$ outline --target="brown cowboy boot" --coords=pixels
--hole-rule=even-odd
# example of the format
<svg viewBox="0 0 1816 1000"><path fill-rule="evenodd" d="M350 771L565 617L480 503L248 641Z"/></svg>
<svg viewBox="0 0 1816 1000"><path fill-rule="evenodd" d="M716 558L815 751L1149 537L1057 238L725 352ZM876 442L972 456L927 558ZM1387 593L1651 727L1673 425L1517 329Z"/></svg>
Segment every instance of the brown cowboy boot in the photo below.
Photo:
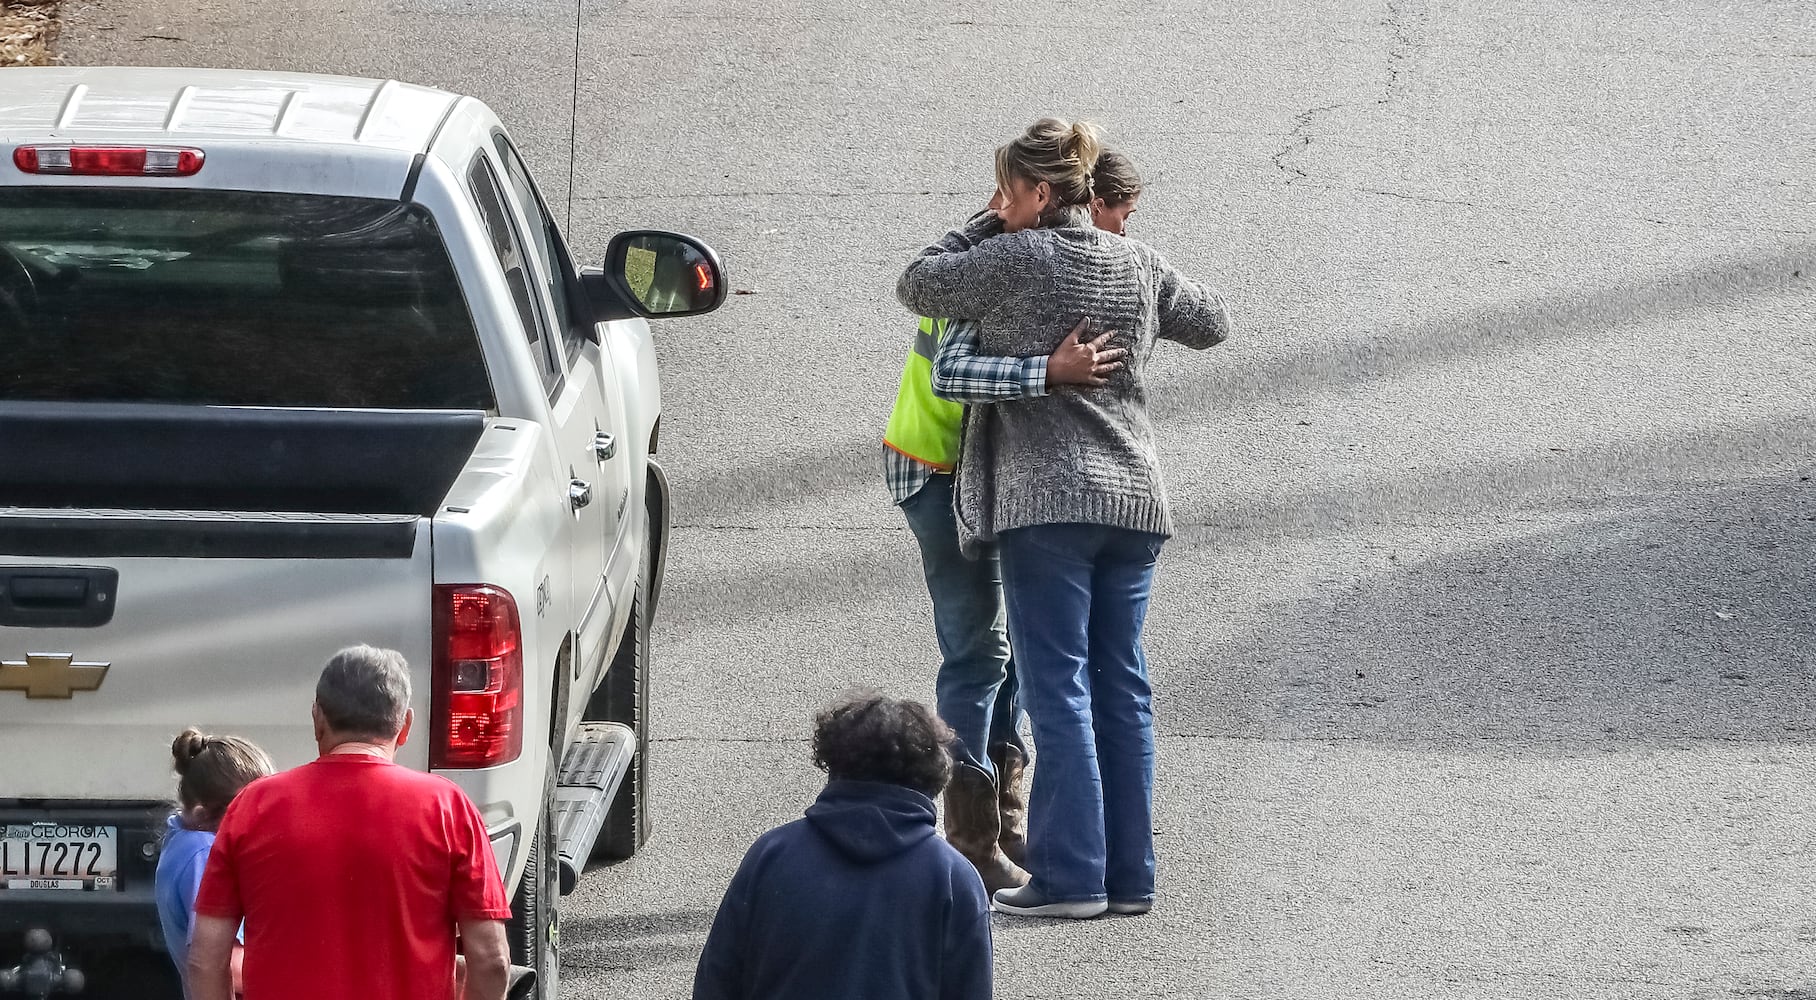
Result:
<svg viewBox="0 0 1816 1000"><path fill-rule="evenodd" d="M990 756L997 773L999 813L999 845L1005 856L1018 866L1026 864L1027 807L1023 787L1027 758L1019 748L1009 743L997 743L990 748Z"/></svg>
<svg viewBox="0 0 1816 1000"><path fill-rule="evenodd" d="M1027 883L1030 876L1006 857L998 846L999 826L997 789L989 774L974 765L956 762L952 779L944 792L946 837L953 847L977 868L989 894L1005 888L1017 888Z"/></svg>

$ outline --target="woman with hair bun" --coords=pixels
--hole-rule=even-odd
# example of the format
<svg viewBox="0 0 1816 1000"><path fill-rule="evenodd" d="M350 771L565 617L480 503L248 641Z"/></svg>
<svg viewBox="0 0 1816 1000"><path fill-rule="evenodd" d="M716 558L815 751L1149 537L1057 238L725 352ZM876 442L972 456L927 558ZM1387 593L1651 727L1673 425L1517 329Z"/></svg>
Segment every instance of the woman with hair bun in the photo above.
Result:
<svg viewBox="0 0 1816 1000"><path fill-rule="evenodd" d="M1093 169L1092 197L1090 206L1093 224L1099 229L1119 235L1126 235L1127 220L1136 210L1143 191L1143 182L1132 160L1118 150L1106 149L1099 154Z"/></svg>
<svg viewBox="0 0 1816 1000"><path fill-rule="evenodd" d="M173 768L179 776L178 789L179 811L170 815L154 881L154 893L167 949L183 978L187 995L187 955L195 922L194 905L215 833L229 804L252 782L275 772L272 760L260 747L240 737L207 735L192 726L176 737L172 744ZM235 989L238 993L239 948L234 948Z"/></svg>
<svg viewBox="0 0 1816 1000"><path fill-rule="evenodd" d="M1205 349L1227 338L1230 320L1220 297L1175 272L1154 249L1093 225L1094 177L1104 143L1096 125L1045 117L996 152L999 210L947 235L911 262L898 283L899 300L918 315L963 316L978 322L977 352L1012 357L1045 354L1078 325L1116 331L1101 387L1066 387L1045 395L969 408L954 502L962 542L970 550L995 540L1000 554L1009 630L1038 756L1030 804L1026 886L996 892L993 907L1008 913L1078 919L1103 913L1144 914L1152 905L1156 880L1151 823L1154 752L1151 695L1141 634L1159 550L1173 529L1144 388L1146 366L1157 338ZM1137 189L1106 193L1132 210Z"/></svg>

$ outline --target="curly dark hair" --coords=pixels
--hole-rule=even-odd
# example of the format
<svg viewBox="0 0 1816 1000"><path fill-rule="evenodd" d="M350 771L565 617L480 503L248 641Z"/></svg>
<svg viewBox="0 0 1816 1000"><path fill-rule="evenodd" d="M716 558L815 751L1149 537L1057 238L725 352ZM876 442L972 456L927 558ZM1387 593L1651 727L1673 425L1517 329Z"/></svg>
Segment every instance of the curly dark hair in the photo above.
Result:
<svg viewBox="0 0 1816 1000"><path fill-rule="evenodd" d="M918 701L889 697L873 691L861 691L847 695L814 716L813 762L833 779L874 781L903 785L933 797L939 794L950 779L952 768L950 749L955 734L939 717Z"/></svg>

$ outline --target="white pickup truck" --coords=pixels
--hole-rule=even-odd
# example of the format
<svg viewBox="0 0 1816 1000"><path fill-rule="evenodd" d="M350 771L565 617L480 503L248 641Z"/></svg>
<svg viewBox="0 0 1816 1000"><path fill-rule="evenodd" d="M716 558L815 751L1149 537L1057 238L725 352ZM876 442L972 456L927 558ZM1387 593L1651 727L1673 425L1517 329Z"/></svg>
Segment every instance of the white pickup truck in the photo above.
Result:
<svg viewBox="0 0 1816 1000"><path fill-rule="evenodd" d="M81 966L110 947L160 945L151 885L173 782L168 745L185 725L251 737L286 767L313 757L309 710L318 669L335 650L359 642L401 649L414 668L416 732L399 759L455 780L481 810L514 903L513 955L540 996L558 996L558 901L591 856L631 854L648 835L648 629L661 588L670 500L657 453L661 394L647 319L707 313L724 301L724 277L713 250L687 236L644 230L613 237L600 268L580 269L502 124L479 100L401 83L273 73L138 69L9 69L0 76L0 881L0 987L39 996L82 988Z"/></svg>

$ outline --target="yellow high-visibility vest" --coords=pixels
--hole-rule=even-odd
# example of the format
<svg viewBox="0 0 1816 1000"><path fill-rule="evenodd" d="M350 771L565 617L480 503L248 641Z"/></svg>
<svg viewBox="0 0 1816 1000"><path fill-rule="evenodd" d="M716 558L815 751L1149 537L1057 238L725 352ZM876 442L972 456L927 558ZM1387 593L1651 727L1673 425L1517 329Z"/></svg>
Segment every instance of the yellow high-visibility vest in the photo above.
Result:
<svg viewBox="0 0 1816 1000"><path fill-rule="evenodd" d="M911 458L945 472L952 472L957 460L964 405L934 396L931 383L933 359L939 343L947 332L948 320L922 317L914 345L905 364L896 401L885 430L884 441L887 446Z"/></svg>

